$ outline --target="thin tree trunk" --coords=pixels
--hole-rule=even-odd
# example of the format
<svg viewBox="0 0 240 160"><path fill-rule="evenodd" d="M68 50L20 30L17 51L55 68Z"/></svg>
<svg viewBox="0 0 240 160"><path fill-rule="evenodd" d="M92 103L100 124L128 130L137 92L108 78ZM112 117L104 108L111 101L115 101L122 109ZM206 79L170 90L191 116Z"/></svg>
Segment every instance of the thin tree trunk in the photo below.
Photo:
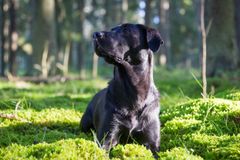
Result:
<svg viewBox="0 0 240 160"><path fill-rule="evenodd" d="M126 17L128 9L128 0L122 0L122 12L121 21L122 23L126 23L127 21L127 17Z"/></svg>
<svg viewBox="0 0 240 160"><path fill-rule="evenodd" d="M105 4L104 2L105 6L106 14L105 13L104 19L105 25L105 29L109 29L111 26L111 14L114 14L110 12L113 10L111 9L112 5L110 4L112 4L110 0L105 0ZM96 1L94 1L92 2L96 4Z"/></svg>
<svg viewBox="0 0 240 160"><path fill-rule="evenodd" d="M33 36L33 63L36 64L40 65L41 64L44 48L48 43L49 52L49 56L46 61L50 62L51 60L51 67L50 74L54 75L56 71L56 68L57 50L56 27L55 22L55 1L53 0L35 0L34 2L35 12L33 22L33 32L32 30Z"/></svg>
<svg viewBox="0 0 240 160"><path fill-rule="evenodd" d="M28 14L32 14L31 15L27 22L28 23L27 32L27 38L26 36L27 41L31 41L33 34L32 36L33 20L34 20L33 17L35 2L35 0L32 0L28 2L27 7L30 8L28 12ZM29 51L28 54L25 55L25 76L29 76L33 75L33 55L32 57L33 52L31 51Z"/></svg>
<svg viewBox="0 0 240 160"><path fill-rule="evenodd" d="M9 49L10 53L9 58L9 70L12 75L16 75L16 71L17 67L16 62L16 54L18 47L17 41L18 39L18 34L16 30L16 0L10 0L10 6L9 13L10 21L9 32L10 40Z"/></svg>
<svg viewBox="0 0 240 160"><path fill-rule="evenodd" d="M83 25L85 16L84 13L83 8L84 10L84 0L78 0L77 5L77 11L79 14L77 21L77 26L75 26L77 31L80 36L80 40L77 44L78 56L79 54L78 63L78 68L80 71L80 76L81 78L85 78L85 68L84 61L85 63L84 58L85 60L84 53L85 55L84 42Z"/></svg>
<svg viewBox="0 0 240 160"><path fill-rule="evenodd" d="M98 74L98 57L95 52L93 55L93 65L92 74L93 78L96 78Z"/></svg>
<svg viewBox="0 0 240 160"><path fill-rule="evenodd" d="M0 10L0 20L1 24L0 22L1 36L1 44L0 42L1 46L0 59L0 76L4 76L4 67L5 69L4 62L4 52L5 54L4 46L5 42L4 29L5 19L4 4L4 0L1 0L0 3L1 4L0 7L1 7Z"/></svg>
<svg viewBox="0 0 240 160"><path fill-rule="evenodd" d="M118 24L122 22L121 21L122 15L121 17L122 11L121 12L122 8L122 4L121 1L117 0L112 0L112 2L107 2L109 6L107 7L110 7L110 13L109 13L111 17L111 20L110 27L118 25ZM111 0L107 0L109 1Z"/></svg>
<svg viewBox="0 0 240 160"><path fill-rule="evenodd" d="M58 54L61 54L62 55L64 51L64 48L63 37L61 36L62 34L64 22L63 24L63 13L62 13L64 9L63 10L62 0L55 0L55 6L56 20L55 18L56 22L55 21L56 25L56 37L57 41L56 39L58 45L59 45L57 53L59 57L60 55Z"/></svg>
<svg viewBox="0 0 240 160"><path fill-rule="evenodd" d="M58 61L63 61L65 46L67 46L70 41L71 43L71 32L73 28L72 26L73 0L55 0L56 6L56 27L57 38L58 50ZM63 36L62 31L64 31L66 32L65 36Z"/></svg>
<svg viewBox="0 0 240 160"><path fill-rule="evenodd" d="M145 0L146 5L145 8L145 25L150 26L151 24L151 6L152 0Z"/></svg>
<svg viewBox="0 0 240 160"><path fill-rule="evenodd" d="M170 23L169 14L170 4L169 0L160 0L159 3L159 9L160 7L159 14L160 20L159 29L162 37L164 41L164 45L161 49L160 52L161 56L157 59L157 64L171 66L171 49L170 32ZM164 60L165 58L165 62Z"/></svg>
<svg viewBox="0 0 240 160"><path fill-rule="evenodd" d="M236 35L236 39L238 50L238 57L237 55L238 61L238 66L240 69L240 0L236 0L234 1L235 11L235 25Z"/></svg>
<svg viewBox="0 0 240 160"><path fill-rule="evenodd" d="M93 52L92 57L93 55L92 60L92 77L95 78L98 76L98 61L99 57L96 55L97 54ZM104 29L108 29L106 28L111 26L109 26L110 24L109 25L110 19L110 14L108 8L109 10L108 6L109 8L108 4L109 6L109 0L105 0L103 4L104 4L106 8L105 7L106 13L103 19L104 23L105 21L105 26L103 27L107 27ZM91 17L94 19L91 19L92 23L95 27L96 24L96 20L95 22L96 17L92 12ZM92 6L96 6L98 5L97 0L93 0L92 2Z"/></svg>
<svg viewBox="0 0 240 160"><path fill-rule="evenodd" d="M200 68L201 68L202 60L202 40L201 25L201 1L197 0L195 0L195 3L194 8L196 11L195 21L197 30L197 42L198 46L197 44L198 52L198 58L196 62L195 60L195 67Z"/></svg>
<svg viewBox="0 0 240 160"><path fill-rule="evenodd" d="M203 86L202 84L203 93L202 93L204 98L208 97L207 96L207 86L206 69L206 59L207 55L206 44L206 33L204 19L204 6L205 0L201 0L201 10L200 17L201 15L200 20L201 25L202 41L202 78Z"/></svg>
<svg viewBox="0 0 240 160"><path fill-rule="evenodd" d="M2 30L3 34L2 40L3 52L2 50L3 55L2 56L4 63L2 64L3 66L4 71L8 70L7 69L6 61L7 63L8 61L9 57L6 56L9 55L9 27L10 29L9 24L10 24L8 16L9 8L9 1L4 0L3 9L3 32ZM8 59L6 59L7 57Z"/></svg>

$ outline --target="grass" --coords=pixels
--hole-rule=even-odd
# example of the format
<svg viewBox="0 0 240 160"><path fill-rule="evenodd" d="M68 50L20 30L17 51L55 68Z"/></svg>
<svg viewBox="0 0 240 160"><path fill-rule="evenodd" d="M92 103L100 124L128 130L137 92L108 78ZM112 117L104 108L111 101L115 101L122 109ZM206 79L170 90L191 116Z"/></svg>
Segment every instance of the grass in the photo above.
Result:
<svg viewBox="0 0 240 160"><path fill-rule="evenodd" d="M0 159L153 159L151 152L141 145L137 144L118 145L112 149L110 153L99 148L95 142L92 134L84 134L79 131L79 121L88 103L94 94L107 85L107 80L103 79L97 79L95 80L71 81L64 83L42 84L34 84L22 82L10 83L12 82L0 82L0 114L5 115L17 115L14 119L4 118L0 118ZM164 160L207 159L240 159L240 90L238 81L232 80L228 78L218 78L208 79L209 99L202 99L200 95L201 88L193 77L191 71L197 78L199 75L197 71L175 70L169 71L159 68L154 71L156 85L161 94L161 150L158 155Z"/></svg>

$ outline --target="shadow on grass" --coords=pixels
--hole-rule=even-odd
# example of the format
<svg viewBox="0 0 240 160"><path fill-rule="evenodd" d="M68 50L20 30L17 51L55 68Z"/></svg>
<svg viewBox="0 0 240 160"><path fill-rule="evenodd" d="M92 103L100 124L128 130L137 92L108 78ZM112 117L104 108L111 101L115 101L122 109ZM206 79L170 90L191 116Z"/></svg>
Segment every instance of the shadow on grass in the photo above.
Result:
<svg viewBox="0 0 240 160"><path fill-rule="evenodd" d="M75 122L76 123L67 122L69 123L55 122L49 122L47 123L18 123L18 124L5 127L0 127L0 147L4 147L9 146L9 145L14 143L26 146L30 145L44 142L48 143L52 143L63 139L67 139L82 138L88 140L92 140L92 138L91 134L87 134L80 132L79 127L79 123Z"/></svg>
<svg viewBox="0 0 240 160"><path fill-rule="evenodd" d="M1 97L16 98L20 98L26 95L34 95L34 96L38 94L50 95L63 94L78 94L95 93L101 89L101 83L100 81L97 85L90 81L81 81L83 82L61 83L63 84L56 83L44 85L34 85L30 87L24 88L19 88L15 86L11 86L5 87L0 88L0 95Z"/></svg>
<svg viewBox="0 0 240 160"><path fill-rule="evenodd" d="M43 109L50 108L62 108L66 109L73 108L79 111L83 112L87 106L88 103L92 97L91 96L87 97L82 97L80 96L76 98L71 98L70 96L64 95L65 96L60 96L48 97L42 98L28 99L31 105L30 108L32 108L36 110L37 111L39 111Z"/></svg>
<svg viewBox="0 0 240 160"><path fill-rule="evenodd" d="M83 112L87 106L88 102L91 100L92 96L84 96L80 95L77 97L75 97L73 98L67 95L62 95L64 96L46 96L39 98L40 97L34 98L26 96L23 99L22 97L18 99L19 98L4 99L0 99L0 110L4 110L13 109L13 111L18 103L20 104L18 105L22 108L27 109L31 108L37 111L40 111L47 108L62 108L66 109L73 108L79 111Z"/></svg>

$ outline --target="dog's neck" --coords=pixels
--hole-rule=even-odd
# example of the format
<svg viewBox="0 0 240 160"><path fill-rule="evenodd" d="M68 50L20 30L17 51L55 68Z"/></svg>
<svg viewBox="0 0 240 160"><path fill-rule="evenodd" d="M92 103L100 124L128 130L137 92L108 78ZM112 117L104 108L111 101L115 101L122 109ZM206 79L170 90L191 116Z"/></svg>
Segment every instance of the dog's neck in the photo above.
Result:
<svg viewBox="0 0 240 160"><path fill-rule="evenodd" d="M140 52L147 52L145 53L144 54L145 58L141 64L137 65L132 65L125 61L120 65L114 67L114 77L110 84L111 85L113 85L112 89L114 90L110 91L111 96L118 96L113 98L119 102L114 102L117 103L121 103L121 106L128 105L135 108L138 107L143 107L145 99L147 98L152 83L153 85L153 74L152 70L153 66L153 58L152 51L148 50L143 50Z"/></svg>

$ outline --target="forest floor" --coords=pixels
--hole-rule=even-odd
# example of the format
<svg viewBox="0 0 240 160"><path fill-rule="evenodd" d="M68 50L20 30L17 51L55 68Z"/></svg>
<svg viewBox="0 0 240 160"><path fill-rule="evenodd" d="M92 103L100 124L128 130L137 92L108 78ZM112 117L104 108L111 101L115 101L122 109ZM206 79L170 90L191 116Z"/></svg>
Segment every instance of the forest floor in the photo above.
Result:
<svg viewBox="0 0 240 160"><path fill-rule="evenodd" d="M34 84L23 82L0 82L0 159L109 159L153 159L151 152L141 145L135 144L119 145L113 148L111 152L107 153L103 150L98 148L94 134L84 134L79 131L79 121L88 103L95 93L106 86L108 80L102 79L94 80L70 81L63 83L58 82L49 84ZM164 69L157 69L154 73L156 85L161 94L161 150L159 153L161 159L174 159L178 160L193 159L240 159L240 84L238 79L225 77L208 79L209 98L205 99L201 99L201 87L198 81L190 71L180 70L167 71ZM194 72L197 77L198 72Z"/></svg>

